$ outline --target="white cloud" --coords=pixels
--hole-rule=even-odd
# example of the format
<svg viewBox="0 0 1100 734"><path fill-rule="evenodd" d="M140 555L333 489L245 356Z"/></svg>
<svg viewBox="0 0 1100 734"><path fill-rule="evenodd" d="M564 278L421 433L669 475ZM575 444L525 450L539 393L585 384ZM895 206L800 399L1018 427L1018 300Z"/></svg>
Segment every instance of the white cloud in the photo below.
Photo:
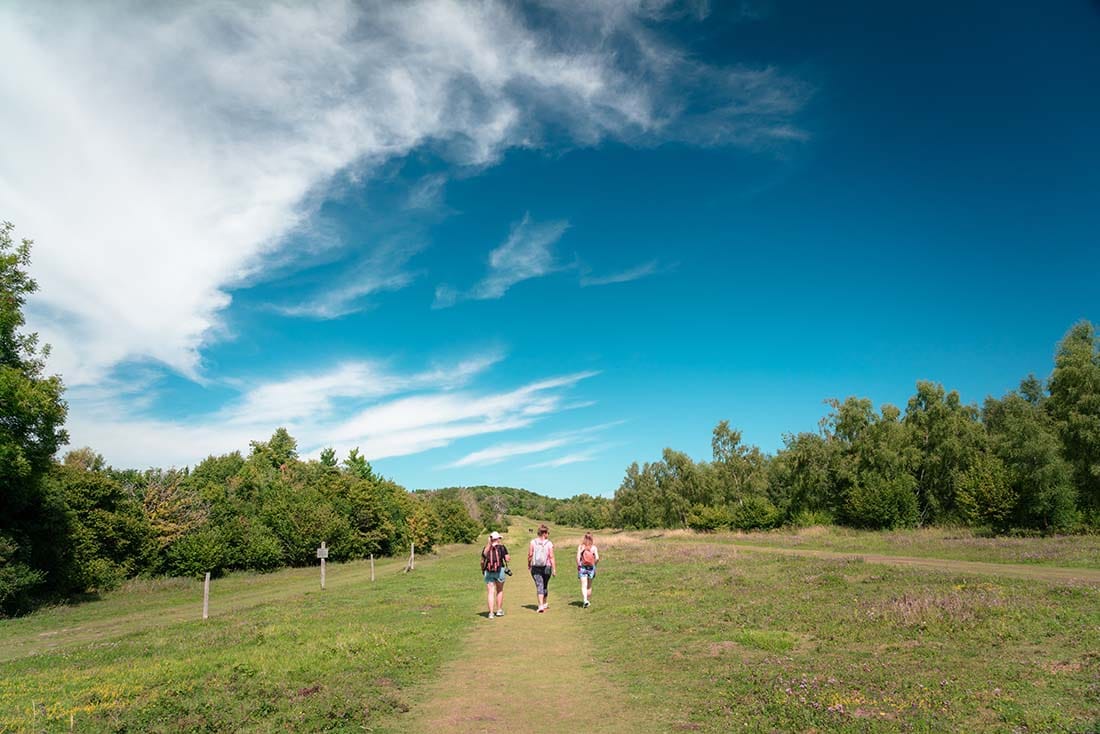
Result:
<svg viewBox="0 0 1100 734"><path fill-rule="evenodd" d="M249 441L266 439L277 426L285 426L299 441L303 455L317 455L322 448L332 446L340 456L357 446L369 460L417 453L449 445L457 440L532 426L543 417L570 408L565 399L567 390L595 373L583 372L536 381L508 391L473 392L467 384L499 360L490 355L409 374L393 373L378 363L362 362L346 363L324 374L292 377L259 385L246 390L239 400L219 412L176 421L150 419L135 413L119 412L119 395L102 401L102 389L79 388L71 397L80 407L67 423L74 446L91 445L115 466L192 465L210 454L247 449Z"/></svg>
<svg viewBox="0 0 1100 734"><path fill-rule="evenodd" d="M658 272L659 268L657 260L653 260L632 268L605 276L592 276L587 274L581 275L580 284L583 287L598 286L632 281L640 279Z"/></svg>
<svg viewBox="0 0 1100 734"><path fill-rule="evenodd" d="M277 305L272 308L283 315L323 319L334 319L361 310L363 299L367 296L379 292L400 290L415 280L415 274L405 269L408 260L422 248L418 245L399 245L395 243L386 243L371 250L367 255L325 284L321 294L309 301L295 305Z"/></svg>
<svg viewBox="0 0 1100 734"><path fill-rule="evenodd" d="M438 367L419 373L400 375L387 370L381 363L365 361L348 362L320 375L308 375L262 384L247 391L240 400L221 412L222 419L231 424L264 424L277 425L283 422L294 422L331 414L340 400L367 400L417 390L451 390L462 386L500 360L501 356L496 353L462 361L451 367Z"/></svg>
<svg viewBox="0 0 1100 734"><path fill-rule="evenodd" d="M446 308L463 299L485 300L500 298L514 285L522 281L543 276L564 268L556 263L552 248L569 226L566 221L532 222L528 212L512 229L506 241L489 254L489 273L468 292L463 293L444 285L437 287L434 308Z"/></svg>
<svg viewBox="0 0 1100 734"><path fill-rule="evenodd" d="M591 442L596 435L625 421L615 421L584 428L557 433L540 440L524 442L506 442L473 452L448 465L447 468L457 468L467 466L485 466L499 463L511 457L542 452L576 443ZM527 468L547 466L558 466L591 459L576 458L582 456L593 457L601 449L592 448L562 458L533 465Z"/></svg>
<svg viewBox="0 0 1100 734"><path fill-rule="evenodd" d="M478 451L473 452L448 465L452 468L468 466L485 466L499 463L510 457L534 453L538 453L562 446L569 441L565 438L557 438L529 442L500 444Z"/></svg>
<svg viewBox="0 0 1100 734"><path fill-rule="evenodd" d="M710 69L660 39L650 26L671 10L664 2L546 2L538 29L511 3L486 1L224 3L208 2L135 4L11 2L0 4L0 44L6 61L0 68L0 150L0 213L37 241L32 269L42 288L28 307L29 325L55 346L51 364L71 385L95 383L124 360L153 360L198 380L203 346L224 335L222 316L234 287L266 277L269 258L292 259L296 248L309 249L310 219L336 173L366 176L380 164L428 145L461 165L487 165L509 147L542 145L548 129L585 145L610 137L635 142L687 139L705 143L746 143L800 137L790 118L805 94L775 69ZM332 298L302 307L302 313L326 318L357 307L363 295L408 284L400 262L378 278L338 283ZM508 289L528 265L519 254L474 291L484 297Z"/></svg>
<svg viewBox="0 0 1100 734"><path fill-rule="evenodd" d="M593 449L582 451L569 454L553 459L529 465L525 468L531 469L538 468L556 468L572 464L593 461L596 459L597 451Z"/></svg>

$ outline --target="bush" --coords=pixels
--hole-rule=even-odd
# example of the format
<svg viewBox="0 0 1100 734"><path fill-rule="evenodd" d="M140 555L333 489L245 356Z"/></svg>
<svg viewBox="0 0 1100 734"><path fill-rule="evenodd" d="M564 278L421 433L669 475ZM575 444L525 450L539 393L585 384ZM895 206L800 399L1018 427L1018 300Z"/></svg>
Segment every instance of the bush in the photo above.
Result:
<svg viewBox="0 0 1100 734"><path fill-rule="evenodd" d="M283 546L272 530L262 523L253 521L245 524L241 529L240 535L235 540L234 564L251 570L266 571L274 570L283 564Z"/></svg>
<svg viewBox="0 0 1100 734"><path fill-rule="evenodd" d="M218 528L209 525L180 538L170 546L167 553L169 574L181 576L202 577L207 571L219 576L226 567L228 559L228 547Z"/></svg>
<svg viewBox="0 0 1100 734"><path fill-rule="evenodd" d="M956 502L963 517L970 524L988 525L995 533L1003 533L1008 530L1019 499L1011 486L1008 473L1002 461L995 456L982 454L964 471L955 475Z"/></svg>
<svg viewBox="0 0 1100 734"><path fill-rule="evenodd" d="M764 497L752 495L744 498L734 507L732 525L741 530L766 529L774 527L779 523L781 514L774 504Z"/></svg>
<svg viewBox="0 0 1100 734"><path fill-rule="evenodd" d="M890 529L915 526L919 515L915 478L908 474L902 474L890 479L871 473L863 473L856 484L851 487L845 506L845 520L854 526L875 529Z"/></svg>
<svg viewBox="0 0 1100 734"><path fill-rule="evenodd" d="M24 612L31 608L34 593L44 581L47 576L44 572L32 568L26 564L15 560L18 548L14 541L0 533L0 614L12 615Z"/></svg>
<svg viewBox="0 0 1100 734"><path fill-rule="evenodd" d="M793 516L789 522L791 526L798 528L833 525L836 521L831 514L822 510L801 510Z"/></svg>
<svg viewBox="0 0 1100 734"><path fill-rule="evenodd" d="M695 505L686 517L687 524L691 529L701 532L712 532L730 527L733 520L733 515L726 507Z"/></svg>

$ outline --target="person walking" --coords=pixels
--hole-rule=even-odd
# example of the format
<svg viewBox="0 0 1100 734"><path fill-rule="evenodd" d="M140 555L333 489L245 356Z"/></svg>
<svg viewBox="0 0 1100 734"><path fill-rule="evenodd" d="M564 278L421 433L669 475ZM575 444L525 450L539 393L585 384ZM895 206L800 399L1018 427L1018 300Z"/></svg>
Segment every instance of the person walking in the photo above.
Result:
<svg viewBox="0 0 1100 734"><path fill-rule="evenodd" d="M510 556L499 532L494 531L490 533L489 540L481 555L481 566L487 589L488 619L503 616L504 587L507 565L510 560Z"/></svg>
<svg viewBox="0 0 1100 734"><path fill-rule="evenodd" d="M598 549L594 542L592 532L585 532L582 543L578 546L576 557L584 609L590 606L592 590L592 582L596 574L596 568L600 558Z"/></svg>
<svg viewBox="0 0 1100 734"><path fill-rule="evenodd" d="M551 576L556 575L556 567L553 543L549 539L549 527L542 523L538 528L537 537L531 540L529 545L527 562L529 570L534 580L538 599L538 613L544 613L548 608L548 587Z"/></svg>

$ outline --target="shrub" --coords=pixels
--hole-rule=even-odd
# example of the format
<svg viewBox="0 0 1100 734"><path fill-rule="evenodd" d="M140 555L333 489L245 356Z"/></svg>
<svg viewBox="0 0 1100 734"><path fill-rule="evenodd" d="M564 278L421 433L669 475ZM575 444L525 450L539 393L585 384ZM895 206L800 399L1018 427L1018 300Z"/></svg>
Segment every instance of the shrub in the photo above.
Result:
<svg viewBox="0 0 1100 734"><path fill-rule="evenodd" d="M832 525L836 522L831 514L823 510L806 510L804 509L795 514L791 519L789 524L797 528L803 528L827 525Z"/></svg>
<svg viewBox="0 0 1100 734"><path fill-rule="evenodd" d="M751 495L744 498L734 507L732 525L741 530L764 529L775 527L779 522L782 513L766 497Z"/></svg>
<svg viewBox="0 0 1100 734"><path fill-rule="evenodd" d="M34 591L45 581L45 573L16 560L18 548L14 541L0 533L0 614L19 614L31 608Z"/></svg>
<svg viewBox="0 0 1100 734"><path fill-rule="evenodd" d="M228 559L228 547L218 528L211 526L206 526L182 537L170 546L167 553L169 574L182 576L201 577L208 571L218 576L226 566Z"/></svg>
<svg viewBox="0 0 1100 734"><path fill-rule="evenodd" d="M262 523L253 521L243 525L240 535L236 538L235 559L236 565L249 569L261 571L268 571L276 569L283 564L283 546L272 530Z"/></svg>
<svg viewBox="0 0 1100 734"><path fill-rule="evenodd" d="M916 493L916 481L910 474L904 474L888 479L878 474L863 473L851 488L845 506L845 519L854 526L876 529L890 529L916 526L919 511Z"/></svg>
<svg viewBox="0 0 1100 734"><path fill-rule="evenodd" d="M1003 533L1008 530L1019 498L1011 486L1008 473L1002 461L995 456L982 454L964 471L955 475L956 502L963 517L968 523L988 525L995 533Z"/></svg>
<svg viewBox="0 0 1100 734"><path fill-rule="evenodd" d="M686 517L687 524L691 529L701 532L711 532L730 527L733 521L733 514L725 507L695 505Z"/></svg>

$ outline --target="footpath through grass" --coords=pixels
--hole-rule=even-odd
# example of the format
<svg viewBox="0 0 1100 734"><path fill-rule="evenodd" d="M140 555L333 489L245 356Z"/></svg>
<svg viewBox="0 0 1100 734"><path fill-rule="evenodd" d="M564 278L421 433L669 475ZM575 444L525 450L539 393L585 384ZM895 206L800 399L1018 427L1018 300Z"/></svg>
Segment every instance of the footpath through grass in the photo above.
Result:
<svg viewBox="0 0 1100 734"><path fill-rule="evenodd" d="M69 731L93 732L382 731L603 731L1100 732L1100 580L1089 570L1063 574L1049 559L1072 556L1064 544L1046 548L1041 539L1027 539L1027 548L1044 558L1028 579L1012 578L1007 565L938 571L898 566L899 559L797 556L760 548L744 549L741 536L701 536L684 533L596 535L603 556L592 609L579 610L568 533L554 528L562 574L552 582L550 614L535 614L533 584L523 571L527 521L507 538L518 572L507 585L507 615L486 621L475 546L452 547L419 561L415 573L401 574L402 560L380 562L372 584L367 563L332 564L322 593L317 568L228 577L213 583L210 620L201 621L201 583L189 581L138 582L99 601L0 622L0 732ZM945 555L932 538L922 538L903 555ZM861 536L852 547L830 546L849 555L877 542Z"/></svg>
<svg viewBox="0 0 1100 734"><path fill-rule="evenodd" d="M462 654L444 667L440 677L409 694L416 703L410 712L379 731L403 733L442 732L461 734L488 732L582 732L596 730L613 734L655 731L648 712L634 706L630 694L608 676L593 654L590 637L600 631L590 627L592 609L581 609L579 585L571 559L578 539L556 540L561 574L550 582L550 607L545 614L538 614L534 584L525 567L525 543L513 541L511 548L515 574L506 584L505 616L488 620L484 609L476 613L478 622L466 637Z"/></svg>

